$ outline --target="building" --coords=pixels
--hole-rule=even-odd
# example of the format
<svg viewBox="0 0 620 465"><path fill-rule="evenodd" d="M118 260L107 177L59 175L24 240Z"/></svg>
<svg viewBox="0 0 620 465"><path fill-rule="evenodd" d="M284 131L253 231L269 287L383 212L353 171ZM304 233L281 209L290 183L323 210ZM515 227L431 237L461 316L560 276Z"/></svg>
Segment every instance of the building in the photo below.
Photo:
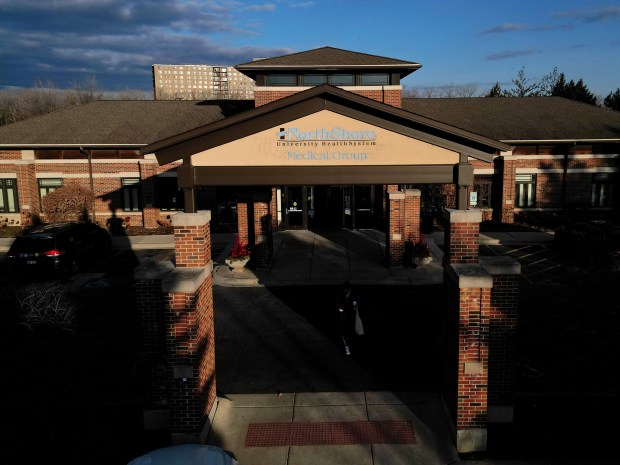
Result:
<svg viewBox="0 0 620 465"><path fill-rule="evenodd" d="M376 227L385 231L388 267L403 266L408 245L421 238L421 211L439 204L445 221L444 272L450 310L446 315L446 404L453 416L459 453L486 449L487 421L512 421L512 356L515 346L519 264L507 257L479 258L479 226L484 217L512 223L517 215L546 211L579 210L597 215L617 213L620 148L620 113L557 98L402 99L401 79L422 67L418 63L325 47L314 50L240 64L235 68L255 81L254 100L162 101L99 101L0 128L0 174L5 222L24 225L41 215L41 197L68 182L93 187L96 195L96 220L105 223L121 218L126 223L154 227L168 221L175 227L175 268L136 270L138 303L146 321L158 320L171 333L183 336L166 338L166 375L158 381L167 385L170 398L158 404L154 398L152 409L170 408L170 426L176 434L195 434L203 428L216 402L213 338L213 303L211 291L210 229L223 221L234 221L240 240L250 245L256 268L271 267L274 229ZM445 198L432 198L438 186ZM183 339L186 334L196 335L196 342Z"/></svg>
<svg viewBox="0 0 620 465"><path fill-rule="evenodd" d="M254 81L231 66L224 66L197 64L174 65L154 64L152 66L154 99L159 100L173 100L177 99L192 100L221 99L253 99Z"/></svg>

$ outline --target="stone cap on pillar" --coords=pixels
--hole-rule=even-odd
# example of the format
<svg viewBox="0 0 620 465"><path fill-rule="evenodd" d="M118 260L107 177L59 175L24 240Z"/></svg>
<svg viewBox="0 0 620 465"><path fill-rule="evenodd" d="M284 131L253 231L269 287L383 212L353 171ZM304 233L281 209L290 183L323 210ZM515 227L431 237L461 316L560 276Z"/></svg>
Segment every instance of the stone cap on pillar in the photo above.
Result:
<svg viewBox="0 0 620 465"><path fill-rule="evenodd" d="M510 274L521 275L521 264L516 260L511 257L501 256L490 256L488 257L480 257L480 265L486 272L492 275L508 275Z"/></svg>
<svg viewBox="0 0 620 465"><path fill-rule="evenodd" d="M465 210L461 210L446 208L444 211L444 219L448 220L451 223L480 223L482 220L482 211L473 209Z"/></svg>
<svg viewBox="0 0 620 465"><path fill-rule="evenodd" d="M406 197L410 198L411 197L421 197L421 190L419 189L405 189L404 192Z"/></svg>
<svg viewBox="0 0 620 465"><path fill-rule="evenodd" d="M405 193L401 191L388 191L388 197L389 199L400 200L405 199Z"/></svg>
<svg viewBox="0 0 620 465"><path fill-rule="evenodd" d="M478 264L451 264L448 269L449 276L450 274L460 289L469 288L493 288L493 279L491 275Z"/></svg>
<svg viewBox="0 0 620 465"><path fill-rule="evenodd" d="M190 226L199 226L207 224L211 221L211 211L200 211L196 213L187 213L181 212L174 214L171 218L172 225L175 227Z"/></svg>

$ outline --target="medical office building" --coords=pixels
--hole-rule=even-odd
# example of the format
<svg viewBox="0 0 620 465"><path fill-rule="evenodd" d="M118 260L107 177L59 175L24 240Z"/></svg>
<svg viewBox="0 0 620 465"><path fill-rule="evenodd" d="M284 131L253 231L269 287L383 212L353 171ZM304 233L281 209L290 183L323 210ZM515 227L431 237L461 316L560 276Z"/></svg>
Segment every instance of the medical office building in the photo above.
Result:
<svg viewBox="0 0 620 465"><path fill-rule="evenodd" d="M446 382L446 399L457 429L459 452L486 448L486 421L493 418L509 422L512 415L511 383L520 267L513 260L497 257L490 263L478 256L478 231L483 218L512 223L520 213L578 211L611 216L617 211L620 150L620 113L559 98L402 99L401 80L421 67L418 63L325 47L314 50L239 64L236 69L255 81L254 100L160 101L99 101L0 128L0 180L2 188L1 219L22 226L41 213L40 199L50 190L72 183L95 189L97 220L103 223L112 218L151 228L171 220L176 232L176 269L157 284L151 269L139 283L138 289L163 289L167 323L173 328L180 313L197 314L197 336L212 341L210 230L220 223L234 222L240 238L252 246L254 267L270 268L273 257L273 232L281 229L334 228L379 228L386 232L387 266L402 267L406 244L421 238L421 212L430 206L449 207L441 214L445 221L444 267L451 308L452 337L447 343L451 375ZM204 426L215 403L215 362L210 348L204 349L207 356L187 359L171 341L167 384L170 389L171 428L178 433L192 433ZM178 285L189 274L194 276L177 300ZM176 307L190 295L195 297L195 308ZM143 309L161 317L161 310ZM190 395L198 387L201 397Z"/></svg>

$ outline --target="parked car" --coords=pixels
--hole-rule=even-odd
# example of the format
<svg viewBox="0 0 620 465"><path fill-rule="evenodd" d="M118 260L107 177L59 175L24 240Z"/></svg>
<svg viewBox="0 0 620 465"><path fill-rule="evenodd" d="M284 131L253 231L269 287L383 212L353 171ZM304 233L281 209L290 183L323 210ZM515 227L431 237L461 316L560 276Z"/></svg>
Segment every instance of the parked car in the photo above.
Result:
<svg viewBox="0 0 620 465"><path fill-rule="evenodd" d="M37 273L42 272L46 274L53 273L71 274L79 271L84 264L93 263L97 259L103 257L111 248L111 237L108 231L95 224L88 222L67 222L42 225L25 231L20 235L16 237L7 254L9 266L15 271Z"/></svg>
<svg viewBox="0 0 620 465"><path fill-rule="evenodd" d="M130 461L128 465L228 465L239 465L239 462L226 451L218 447L210 445L194 444L181 444L153 450L145 454Z"/></svg>
<svg viewBox="0 0 620 465"><path fill-rule="evenodd" d="M559 227L554 234L554 242L558 249L564 253L572 253L576 255L593 254L605 254L620 255L620 226L604 221L594 221L584 222L576 222L566 226Z"/></svg>

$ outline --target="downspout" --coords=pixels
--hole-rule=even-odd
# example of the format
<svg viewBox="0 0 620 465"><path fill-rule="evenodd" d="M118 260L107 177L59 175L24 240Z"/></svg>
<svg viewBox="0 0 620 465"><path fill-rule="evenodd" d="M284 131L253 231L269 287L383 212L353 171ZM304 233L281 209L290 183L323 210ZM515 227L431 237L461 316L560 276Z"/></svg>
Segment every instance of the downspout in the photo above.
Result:
<svg viewBox="0 0 620 465"><path fill-rule="evenodd" d="M93 179L92 162L92 155L90 150L86 150L82 147L79 148L80 152L87 156L88 162L90 189L92 197L92 223L96 223L95 199L94 183Z"/></svg>

